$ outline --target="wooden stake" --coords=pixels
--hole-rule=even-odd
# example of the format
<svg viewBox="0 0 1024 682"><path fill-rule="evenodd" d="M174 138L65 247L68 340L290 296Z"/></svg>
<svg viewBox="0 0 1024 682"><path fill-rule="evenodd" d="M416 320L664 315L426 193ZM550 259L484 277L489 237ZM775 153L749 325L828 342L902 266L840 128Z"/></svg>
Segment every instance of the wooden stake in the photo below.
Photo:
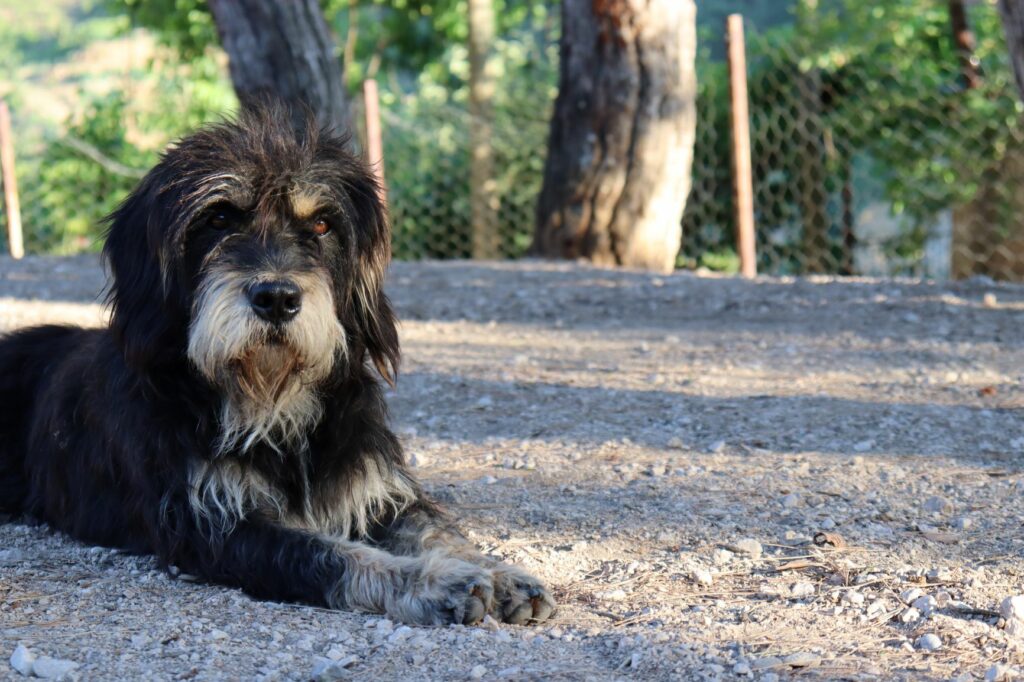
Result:
<svg viewBox="0 0 1024 682"><path fill-rule="evenodd" d="M363 83L366 137L366 157L374 172L380 186L382 201L386 202L386 191L384 167L384 157L378 86L375 79L366 79Z"/></svg>
<svg viewBox="0 0 1024 682"><path fill-rule="evenodd" d="M749 278L755 277L757 273L750 132L745 45L742 15L734 14L727 18L727 42L730 83L731 119L733 162L734 199L737 249L740 260L740 271L743 276Z"/></svg>
<svg viewBox="0 0 1024 682"><path fill-rule="evenodd" d="M24 254L20 210L15 170L15 161L9 109L6 102L0 101L0 168L4 192L5 210L7 218L8 240L10 255L16 259L22 258Z"/></svg>

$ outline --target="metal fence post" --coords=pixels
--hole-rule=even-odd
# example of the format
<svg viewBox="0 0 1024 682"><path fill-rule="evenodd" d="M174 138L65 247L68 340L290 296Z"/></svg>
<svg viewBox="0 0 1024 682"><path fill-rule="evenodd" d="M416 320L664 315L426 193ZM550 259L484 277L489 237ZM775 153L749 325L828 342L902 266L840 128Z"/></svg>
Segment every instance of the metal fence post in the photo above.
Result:
<svg viewBox="0 0 1024 682"><path fill-rule="evenodd" d="M366 135L366 157L373 170L380 187L381 198L386 204L386 191L384 167L384 158L378 87L376 79L366 79L363 83L364 111Z"/></svg>
<svg viewBox="0 0 1024 682"><path fill-rule="evenodd" d="M2 177L7 225L9 250L12 257L16 259L22 258L24 254L20 209L15 171L15 161L9 109L6 102L0 101L0 170L2 170Z"/></svg>
<svg viewBox="0 0 1024 682"><path fill-rule="evenodd" d="M742 15L734 14L727 17L727 42L730 88L730 107L733 159L734 211L736 223L736 239L741 274L748 278L755 277L757 273L750 132L746 58Z"/></svg>

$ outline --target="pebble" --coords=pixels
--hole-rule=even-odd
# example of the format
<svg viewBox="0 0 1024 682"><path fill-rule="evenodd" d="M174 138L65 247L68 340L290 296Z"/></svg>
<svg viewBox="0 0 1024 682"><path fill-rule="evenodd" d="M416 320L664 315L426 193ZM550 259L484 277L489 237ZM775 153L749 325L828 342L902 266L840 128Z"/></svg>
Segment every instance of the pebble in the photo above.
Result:
<svg viewBox="0 0 1024 682"><path fill-rule="evenodd" d="M942 641L940 637L933 633L928 633L918 638L915 645L920 649L926 651L936 651L942 647Z"/></svg>
<svg viewBox="0 0 1024 682"><path fill-rule="evenodd" d="M853 445L853 450L857 452L866 452L872 449L875 444L873 440L863 440Z"/></svg>
<svg viewBox="0 0 1024 682"><path fill-rule="evenodd" d="M985 672L985 682L1009 682L1019 677L1019 671L1007 665L1001 664L994 664Z"/></svg>
<svg viewBox="0 0 1024 682"><path fill-rule="evenodd" d="M830 531L836 528L837 524L834 519L830 517L827 517L819 524L822 530Z"/></svg>
<svg viewBox="0 0 1024 682"><path fill-rule="evenodd" d="M24 560L25 557L24 552L18 549L5 549L0 551L0 565L7 565L19 563Z"/></svg>
<svg viewBox="0 0 1024 682"><path fill-rule="evenodd" d="M782 665L782 659L773 656L769 656L753 660L750 664L752 668L759 670L773 668Z"/></svg>
<svg viewBox="0 0 1024 682"><path fill-rule="evenodd" d="M482 665L477 665L470 671L469 676L472 679L481 679L486 675L487 671L486 667Z"/></svg>
<svg viewBox="0 0 1024 682"><path fill-rule="evenodd" d="M705 569L695 569L692 573L693 580L698 584L702 586L709 586L713 585L714 579L712 573Z"/></svg>
<svg viewBox="0 0 1024 682"><path fill-rule="evenodd" d="M930 595L925 595L914 600L911 605L925 616L929 616L935 609L937 605L936 600Z"/></svg>
<svg viewBox="0 0 1024 682"><path fill-rule="evenodd" d="M72 661L52 658L47 656L43 656L36 659L32 665L32 675L45 679L60 679L65 677L73 670L78 667L78 664Z"/></svg>
<svg viewBox="0 0 1024 682"><path fill-rule="evenodd" d="M813 596L815 593L815 587L812 583L806 582L799 582L791 585L790 592L791 596L798 598L803 598Z"/></svg>
<svg viewBox="0 0 1024 682"><path fill-rule="evenodd" d="M316 682L335 682L339 680L347 680L352 678L352 673L346 669L346 664L342 661L335 661L325 658L318 657L311 674L311 678Z"/></svg>
<svg viewBox="0 0 1024 682"><path fill-rule="evenodd" d="M681 438L677 437L673 437L668 440L667 445L668 449L684 450L684 444Z"/></svg>
<svg viewBox="0 0 1024 682"><path fill-rule="evenodd" d="M900 600L904 603L909 605L924 595L923 589L915 588L910 588L900 593Z"/></svg>
<svg viewBox="0 0 1024 682"><path fill-rule="evenodd" d="M982 302L984 307L989 308L996 308L998 304L997 295L991 292L983 294Z"/></svg>
<svg viewBox="0 0 1024 682"><path fill-rule="evenodd" d="M956 530L964 531L969 530L973 526L973 522L971 518L966 516L964 517L959 517L954 521L953 526Z"/></svg>
<svg viewBox="0 0 1024 682"><path fill-rule="evenodd" d="M723 548L716 548L712 554L712 560L717 565L722 565L730 563L735 557L734 553Z"/></svg>
<svg viewBox="0 0 1024 682"><path fill-rule="evenodd" d="M10 658L10 664L16 671L23 675L27 676L31 674L33 664L36 658L34 654L23 645L18 645Z"/></svg>
<svg viewBox="0 0 1024 682"><path fill-rule="evenodd" d="M921 614L916 608L909 607L903 611L899 618L901 623L908 624L920 620Z"/></svg>
<svg viewBox="0 0 1024 682"><path fill-rule="evenodd" d="M939 496L931 496L923 504L923 509L928 512L933 513L948 513L952 511L953 505L949 499Z"/></svg>
<svg viewBox="0 0 1024 682"><path fill-rule="evenodd" d="M804 668L816 666L820 663L821 657L812 653L806 652L799 652L786 656L782 662L794 668Z"/></svg>
<svg viewBox="0 0 1024 682"><path fill-rule="evenodd" d="M841 600L843 602L853 606L859 606L863 605L865 598L864 594L856 591L851 590L844 593Z"/></svg>
<svg viewBox="0 0 1024 682"><path fill-rule="evenodd" d="M718 440L713 442L708 446L707 451L712 454L717 454L721 452L725 449L726 444L724 440Z"/></svg>
<svg viewBox="0 0 1024 682"><path fill-rule="evenodd" d="M794 493L791 493L781 498L781 503L784 508L789 508L789 509L798 507L800 504L800 496Z"/></svg>
<svg viewBox="0 0 1024 682"><path fill-rule="evenodd" d="M752 538L746 538L740 540L735 543L734 548L741 553L745 554L755 559L759 558L762 554L763 548L760 542Z"/></svg>
<svg viewBox="0 0 1024 682"><path fill-rule="evenodd" d="M742 661L735 664L733 668L733 674L743 676L750 675L752 671L750 665Z"/></svg>
<svg viewBox="0 0 1024 682"><path fill-rule="evenodd" d="M229 635L225 631L218 629L214 629L210 634L210 638L216 641L228 639Z"/></svg>
<svg viewBox="0 0 1024 682"><path fill-rule="evenodd" d="M1000 615L1005 619L1009 621L1015 619L1020 620L1024 620L1024 595L1016 595L1005 598L1000 605Z"/></svg>

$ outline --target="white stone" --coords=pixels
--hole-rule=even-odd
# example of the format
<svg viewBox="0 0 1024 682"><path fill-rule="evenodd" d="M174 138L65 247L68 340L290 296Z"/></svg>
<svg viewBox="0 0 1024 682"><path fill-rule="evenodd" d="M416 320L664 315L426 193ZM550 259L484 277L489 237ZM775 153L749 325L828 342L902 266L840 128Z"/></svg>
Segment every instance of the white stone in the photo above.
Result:
<svg viewBox="0 0 1024 682"><path fill-rule="evenodd" d="M853 445L854 451L859 452L866 452L870 450L874 447L874 441L869 439L861 441Z"/></svg>
<svg viewBox="0 0 1024 682"><path fill-rule="evenodd" d="M755 559L759 558L762 554L763 548L760 542L752 538L744 538L734 544L735 549Z"/></svg>
<svg viewBox="0 0 1024 682"><path fill-rule="evenodd" d="M733 673L737 675L743 676L750 675L752 671L750 665L742 661L735 664L733 668Z"/></svg>
<svg viewBox="0 0 1024 682"><path fill-rule="evenodd" d="M228 639L229 635L225 631L217 629L213 629L210 635L211 639L216 641Z"/></svg>
<svg viewBox="0 0 1024 682"><path fill-rule="evenodd" d="M1024 595L1016 595L1005 598L1000 605L1000 615L1007 620L1015 619L1020 620L1024 620Z"/></svg>
<svg viewBox="0 0 1024 682"><path fill-rule="evenodd" d="M918 638L916 644L919 649L926 651L936 651L942 647L942 641L940 637L933 633L928 633Z"/></svg>
<svg viewBox="0 0 1024 682"><path fill-rule="evenodd" d="M843 602L853 606L860 606L864 604L865 598L863 593L851 590L844 593L841 600Z"/></svg>
<svg viewBox="0 0 1024 682"><path fill-rule="evenodd" d="M931 496L922 505L924 510L931 513L949 513L953 508L952 503L946 498L939 496Z"/></svg>
<svg viewBox="0 0 1024 682"><path fill-rule="evenodd" d="M45 679L60 679L65 677L79 665L75 662L43 656L36 659L32 666L32 675Z"/></svg>
<svg viewBox="0 0 1024 682"><path fill-rule="evenodd" d="M820 662L820 656L807 652L799 652L786 656L783 660L784 663L795 668L803 668L817 666Z"/></svg>
<svg viewBox="0 0 1024 682"><path fill-rule="evenodd" d="M919 588L910 588L900 593L900 600L904 603L910 605L920 597L924 596L924 592Z"/></svg>
<svg viewBox="0 0 1024 682"><path fill-rule="evenodd" d="M781 498L781 503L784 508L789 508L789 509L798 507L800 504L800 496L794 493L791 493Z"/></svg>
<svg viewBox="0 0 1024 682"><path fill-rule="evenodd" d="M487 671L486 667L482 665L477 665L471 670L469 675L471 679L481 679L486 675Z"/></svg>
<svg viewBox="0 0 1024 682"><path fill-rule="evenodd" d="M712 554L712 560L717 565L722 565L730 563L734 558L735 555L730 551L723 548L716 548Z"/></svg>
<svg viewBox="0 0 1024 682"><path fill-rule="evenodd" d="M933 597L929 595L925 595L914 600L911 605L923 614L923 615L928 616L935 610L937 603Z"/></svg>
<svg viewBox="0 0 1024 682"><path fill-rule="evenodd" d="M814 595L816 590L814 584L807 582L799 582L792 585L790 589L790 594L795 598L806 598Z"/></svg>
<svg viewBox="0 0 1024 682"><path fill-rule="evenodd" d="M920 619L921 613L916 608L910 607L905 609L900 616L900 622L906 624L912 623Z"/></svg>
<svg viewBox="0 0 1024 682"><path fill-rule="evenodd" d="M692 574L693 580L698 584L705 587L713 585L714 579L712 573L705 569L698 569L693 570Z"/></svg>
<svg viewBox="0 0 1024 682"><path fill-rule="evenodd" d="M719 440L711 443L708 447L707 451L712 454L717 454L721 452L725 449L726 444L724 440Z"/></svg>
<svg viewBox="0 0 1024 682"><path fill-rule="evenodd" d="M30 651L23 644L16 647L10 658L10 664L19 673L26 676L31 675L33 664L36 658L35 654Z"/></svg>

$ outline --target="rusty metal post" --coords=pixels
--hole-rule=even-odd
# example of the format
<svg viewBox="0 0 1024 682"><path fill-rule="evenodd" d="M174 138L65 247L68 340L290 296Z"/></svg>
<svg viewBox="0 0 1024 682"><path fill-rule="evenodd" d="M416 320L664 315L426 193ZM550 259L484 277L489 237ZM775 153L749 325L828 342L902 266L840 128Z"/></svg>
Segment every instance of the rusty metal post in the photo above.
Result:
<svg viewBox="0 0 1024 682"><path fill-rule="evenodd" d="M23 257L24 253L20 209L15 171L15 160L9 108L6 102L0 101L0 170L2 174L9 249L11 256L16 259Z"/></svg>
<svg viewBox="0 0 1024 682"><path fill-rule="evenodd" d="M740 261L740 273L748 278L756 277L757 271L751 150L746 58L742 15L734 14L727 18L727 40L730 86L730 107L733 159L734 206L737 251Z"/></svg>
<svg viewBox="0 0 1024 682"><path fill-rule="evenodd" d="M386 202L386 191L384 167L384 157L378 86L375 79L366 79L363 83L364 110L366 135L366 157L374 172L380 187L382 201Z"/></svg>

